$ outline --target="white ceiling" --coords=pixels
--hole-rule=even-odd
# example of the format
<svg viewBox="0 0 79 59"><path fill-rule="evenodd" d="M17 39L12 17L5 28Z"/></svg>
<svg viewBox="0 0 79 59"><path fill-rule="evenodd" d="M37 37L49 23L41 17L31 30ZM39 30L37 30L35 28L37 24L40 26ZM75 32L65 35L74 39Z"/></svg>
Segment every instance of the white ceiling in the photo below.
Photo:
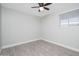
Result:
<svg viewBox="0 0 79 59"><path fill-rule="evenodd" d="M37 6L39 5L36 3L2 3L2 6L8 8L21 12L32 15L36 16L40 16L41 17L47 15L61 12L69 10L78 8L79 10L79 3L54 3L48 6L47 7L51 10L47 11L45 10L42 12L38 12L38 8L32 8L30 7Z"/></svg>
<svg viewBox="0 0 79 59"><path fill-rule="evenodd" d="M52 4L48 6L47 7L51 10L47 11L45 10L42 12L38 12L38 8L32 8L30 7L37 6L39 5L36 3L3 3L2 6L5 7L13 9L18 11L32 15L39 16L43 16L53 13L54 8L53 7L54 4Z"/></svg>

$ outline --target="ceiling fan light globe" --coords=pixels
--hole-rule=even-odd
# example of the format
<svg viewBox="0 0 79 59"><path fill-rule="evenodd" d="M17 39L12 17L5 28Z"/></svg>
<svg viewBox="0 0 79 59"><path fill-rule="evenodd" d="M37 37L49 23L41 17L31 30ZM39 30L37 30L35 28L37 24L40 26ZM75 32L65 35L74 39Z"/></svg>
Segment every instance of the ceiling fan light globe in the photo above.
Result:
<svg viewBox="0 0 79 59"><path fill-rule="evenodd" d="M42 7L38 8L41 10L39 11L44 11L44 8Z"/></svg>

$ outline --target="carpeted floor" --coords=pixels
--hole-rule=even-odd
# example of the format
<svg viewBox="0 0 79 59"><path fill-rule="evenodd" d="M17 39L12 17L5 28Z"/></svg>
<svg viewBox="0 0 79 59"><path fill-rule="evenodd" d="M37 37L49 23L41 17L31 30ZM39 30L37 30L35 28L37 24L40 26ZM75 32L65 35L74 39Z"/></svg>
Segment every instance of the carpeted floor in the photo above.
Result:
<svg viewBox="0 0 79 59"><path fill-rule="evenodd" d="M36 41L28 43L21 45L9 48L3 49L1 53L1 56L79 56L79 53L76 52L65 48L59 46L48 42L41 40L37 40L39 41Z"/></svg>

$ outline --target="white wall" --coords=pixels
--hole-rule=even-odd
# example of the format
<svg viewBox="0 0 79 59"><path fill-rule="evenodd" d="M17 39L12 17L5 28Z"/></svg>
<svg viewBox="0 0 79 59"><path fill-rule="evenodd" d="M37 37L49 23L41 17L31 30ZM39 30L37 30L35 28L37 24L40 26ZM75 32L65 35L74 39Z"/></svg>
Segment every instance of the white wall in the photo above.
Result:
<svg viewBox="0 0 79 59"><path fill-rule="evenodd" d="M79 26L70 26L66 27L62 26L59 26L59 15L62 13L69 11L73 9L75 9L79 8L79 4L75 3L77 4L71 4L73 3L69 4L55 4L54 9L54 13L50 14L52 15L46 16L46 17L42 19L42 30L43 34L42 32L42 38L49 40L47 41L52 41L53 42L54 41L58 43L60 43L67 46L77 49L79 49Z"/></svg>
<svg viewBox="0 0 79 59"><path fill-rule="evenodd" d="M1 3L0 5L0 50L1 48Z"/></svg>
<svg viewBox="0 0 79 59"><path fill-rule="evenodd" d="M4 47L8 45L16 44L17 43L24 42L32 40L39 38L39 34L40 30L39 27L40 29L39 25L40 27L40 21L38 17L33 16L21 13L17 11L10 9L2 7L2 47Z"/></svg>

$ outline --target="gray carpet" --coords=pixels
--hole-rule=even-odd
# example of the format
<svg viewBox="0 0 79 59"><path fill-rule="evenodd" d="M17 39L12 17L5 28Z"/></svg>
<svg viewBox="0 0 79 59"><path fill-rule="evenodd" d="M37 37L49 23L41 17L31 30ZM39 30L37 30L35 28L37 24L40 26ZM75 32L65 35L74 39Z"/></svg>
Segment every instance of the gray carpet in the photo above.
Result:
<svg viewBox="0 0 79 59"><path fill-rule="evenodd" d="M41 40L37 40L39 41L35 41L28 43L17 46L9 48L3 49L1 53L1 56L79 56L79 53L68 49L62 47L48 42Z"/></svg>

